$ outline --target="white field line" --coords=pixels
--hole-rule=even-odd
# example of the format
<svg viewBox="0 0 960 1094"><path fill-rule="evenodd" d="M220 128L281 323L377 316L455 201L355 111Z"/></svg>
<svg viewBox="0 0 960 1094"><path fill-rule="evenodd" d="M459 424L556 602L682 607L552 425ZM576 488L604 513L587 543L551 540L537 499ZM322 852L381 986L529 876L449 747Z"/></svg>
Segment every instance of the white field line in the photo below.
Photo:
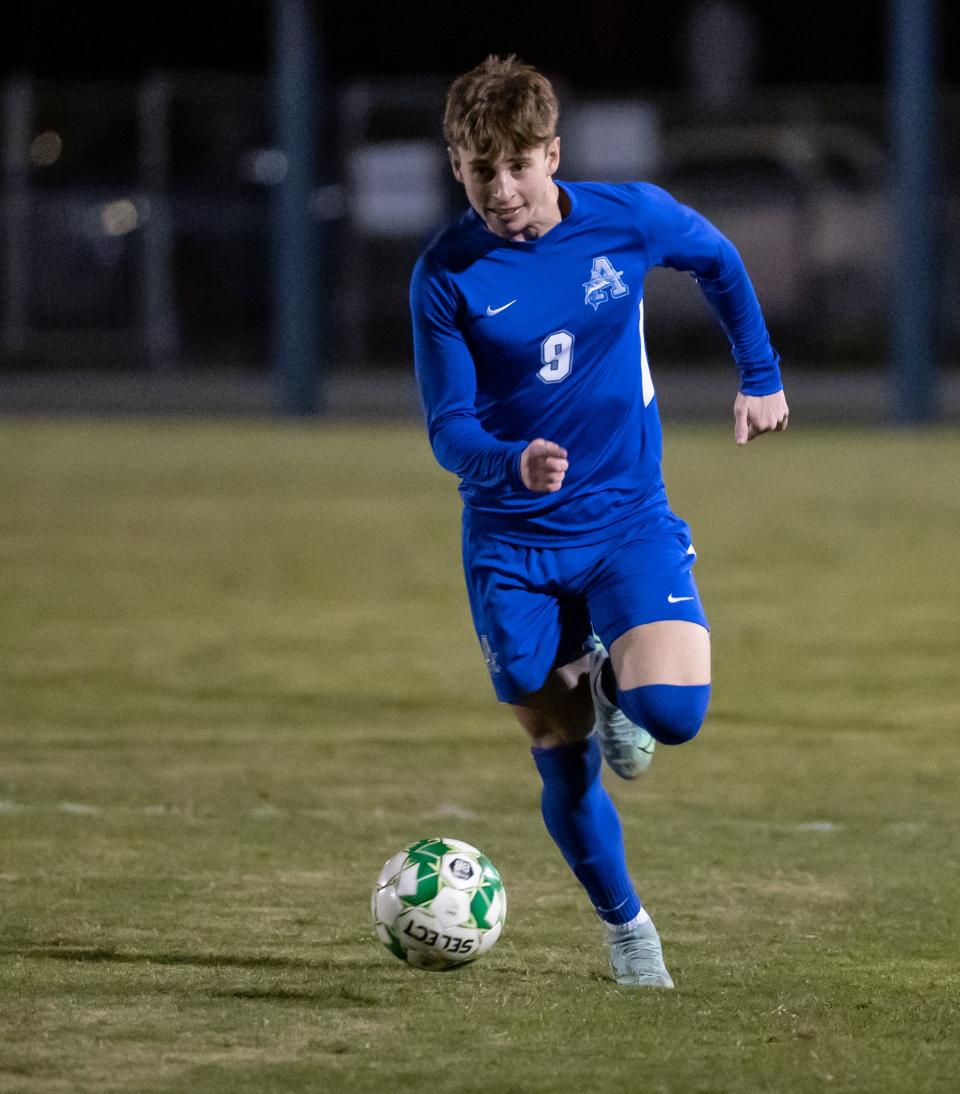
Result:
<svg viewBox="0 0 960 1094"><path fill-rule="evenodd" d="M153 802L138 806L105 804L71 801L37 804L0 799L0 817L31 813L59 813L66 816L84 817L101 815L138 814L146 817L183 819L193 822L214 820L240 814L263 820L297 817L324 822L342 818L342 812L334 808L283 808L268 802L262 802L234 812L211 813L205 810L204 803L182 805ZM731 817L717 817L713 823L771 831L819 834L841 833L847 829L848 824L822 819L790 823L755 820ZM434 807L419 814L421 820L447 819L469 821L479 820L483 815L451 802L440 802ZM885 823L880 830L891 836L917 836L929 827L926 821L898 820ZM370 816L381 818L388 815L384 807L376 807L368 812Z"/></svg>

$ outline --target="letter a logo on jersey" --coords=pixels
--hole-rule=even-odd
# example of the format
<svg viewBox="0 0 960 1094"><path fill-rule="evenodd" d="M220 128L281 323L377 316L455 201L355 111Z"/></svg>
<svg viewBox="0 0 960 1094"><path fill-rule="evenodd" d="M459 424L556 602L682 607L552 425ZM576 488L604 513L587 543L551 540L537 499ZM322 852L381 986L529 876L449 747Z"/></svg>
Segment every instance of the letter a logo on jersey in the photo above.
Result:
<svg viewBox="0 0 960 1094"><path fill-rule="evenodd" d="M604 256L593 258L590 280L583 283L585 291L585 304L590 304L596 312L600 304L612 297L617 298L628 294L630 290L622 278L623 270L616 271L608 258Z"/></svg>

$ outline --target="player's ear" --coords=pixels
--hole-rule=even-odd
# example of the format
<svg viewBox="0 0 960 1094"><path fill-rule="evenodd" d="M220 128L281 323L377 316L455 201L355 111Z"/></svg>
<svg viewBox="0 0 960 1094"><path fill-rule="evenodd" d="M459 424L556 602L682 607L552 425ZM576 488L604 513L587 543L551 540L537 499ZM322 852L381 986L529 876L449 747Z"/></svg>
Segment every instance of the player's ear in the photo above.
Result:
<svg viewBox="0 0 960 1094"><path fill-rule="evenodd" d="M458 182L463 183L463 179L459 157L455 148L451 146L447 146L447 152L453 175Z"/></svg>
<svg viewBox="0 0 960 1094"><path fill-rule="evenodd" d="M546 159L547 173L551 176L556 172L559 166L560 158L560 138L558 134L547 144L546 153Z"/></svg>

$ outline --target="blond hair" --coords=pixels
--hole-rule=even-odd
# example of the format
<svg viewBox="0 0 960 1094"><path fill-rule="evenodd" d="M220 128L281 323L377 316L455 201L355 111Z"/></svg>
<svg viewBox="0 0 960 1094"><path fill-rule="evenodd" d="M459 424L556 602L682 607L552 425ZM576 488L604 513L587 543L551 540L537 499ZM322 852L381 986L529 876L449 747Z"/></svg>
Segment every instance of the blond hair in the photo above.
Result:
<svg viewBox="0 0 960 1094"><path fill-rule="evenodd" d="M478 66L454 80L448 92L442 132L449 147L462 146L487 159L497 159L507 154L547 144L555 137L559 110L557 99L549 80L532 66L523 63L513 54L503 58L491 54Z"/></svg>

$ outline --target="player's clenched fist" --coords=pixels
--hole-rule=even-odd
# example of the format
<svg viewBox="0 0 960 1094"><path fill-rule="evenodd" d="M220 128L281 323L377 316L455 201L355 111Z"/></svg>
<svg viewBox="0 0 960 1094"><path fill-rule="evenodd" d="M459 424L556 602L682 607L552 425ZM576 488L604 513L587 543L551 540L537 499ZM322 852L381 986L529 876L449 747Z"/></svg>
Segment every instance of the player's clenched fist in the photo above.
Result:
<svg viewBox="0 0 960 1094"><path fill-rule="evenodd" d="M758 435L768 432L780 432L788 429L789 413L783 390L764 396L750 396L738 393L734 407L735 429L735 440L737 445L744 445Z"/></svg>
<svg viewBox="0 0 960 1094"><path fill-rule="evenodd" d="M521 455L520 470L522 481L529 490L538 493L549 493L559 491L568 468L567 451L555 443L539 437L531 442Z"/></svg>

